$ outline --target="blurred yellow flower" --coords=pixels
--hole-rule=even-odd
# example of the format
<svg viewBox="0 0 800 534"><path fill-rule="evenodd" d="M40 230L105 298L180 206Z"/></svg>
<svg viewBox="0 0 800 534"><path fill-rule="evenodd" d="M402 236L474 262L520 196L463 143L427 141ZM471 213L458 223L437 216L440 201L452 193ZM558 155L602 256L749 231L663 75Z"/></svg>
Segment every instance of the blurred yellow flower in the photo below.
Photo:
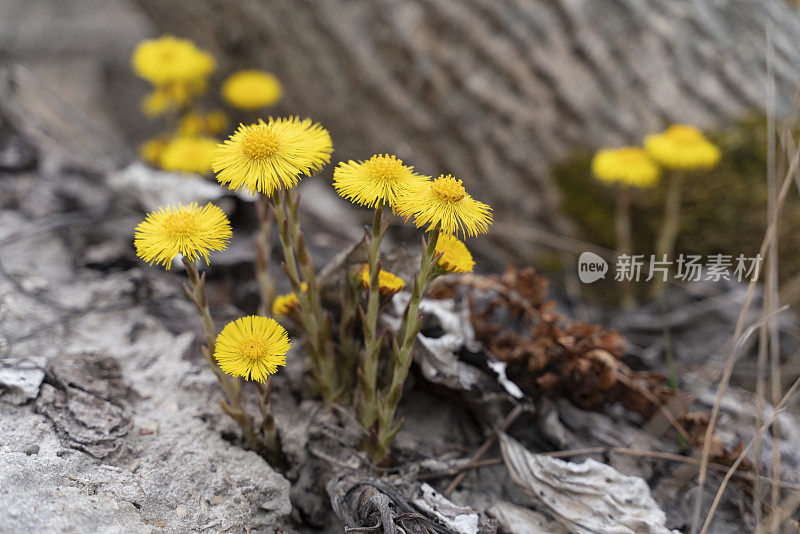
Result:
<svg viewBox="0 0 800 534"><path fill-rule="evenodd" d="M224 98L230 105L242 109L251 110L274 105L281 98L282 88L278 79L270 73L258 70L243 70L235 73L226 79L222 86L222 93Z"/></svg>
<svg viewBox="0 0 800 534"><path fill-rule="evenodd" d="M279 366L286 366L286 354L291 347L287 331L273 319L259 316L247 316L228 323L216 338L214 356L222 371L230 375L266 383L270 375L276 372Z"/></svg>
<svg viewBox="0 0 800 534"><path fill-rule="evenodd" d="M205 116L205 125L206 131L210 134L218 134L227 128L230 121L230 119L226 113L222 110L217 109L209 112Z"/></svg>
<svg viewBox="0 0 800 534"><path fill-rule="evenodd" d="M329 160L333 148L329 133L321 125L310 120L292 117L275 119L270 117L269 122L262 121L248 126L241 125L233 135L217 148L212 163L212 167L220 183L225 184L231 189L245 188L252 194L259 192L271 197L276 189L288 189L294 187L303 176L308 176L320 170Z"/></svg>
<svg viewBox="0 0 800 534"><path fill-rule="evenodd" d="M694 170L710 169L716 166L720 159L721 155L719 148L705 138L699 130L688 125L677 124L670 126L664 133L645 136L644 145L649 154L662 166L669 169Z"/></svg>
<svg viewBox="0 0 800 534"><path fill-rule="evenodd" d="M299 304L299 300L295 292L283 294L276 297L273 302L271 309L272 314L278 316L286 315L292 312ZM307 291L307 283L302 281L301 288L303 292Z"/></svg>
<svg viewBox="0 0 800 534"><path fill-rule="evenodd" d="M217 205L207 204L201 208L195 202L187 206L167 207L147 214L146 219L135 228L134 244L139 257L151 265L155 263L168 269L172 260L180 254L192 261L201 256L208 264L208 253L212 251L221 251L226 248L232 234L231 226L224 212Z"/></svg>
<svg viewBox="0 0 800 534"><path fill-rule="evenodd" d="M390 296L393 295L405 287L404 281L395 275L387 271L380 270L378 274L379 284L379 291L381 294ZM369 289L370 285L370 280L369 265L364 263L360 275L362 283L365 289Z"/></svg>
<svg viewBox="0 0 800 534"><path fill-rule="evenodd" d="M651 187L657 184L661 171L655 161L644 149L636 147L623 147L619 148L607 148L599 150L592 159L592 172L600 181L610 184L619 184L632 187Z"/></svg>
<svg viewBox="0 0 800 534"><path fill-rule="evenodd" d="M439 234L435 248L435 254L443 254L438 263L439 266L449 273L464 273L472 271L475 263L471 254L465 244L457 238L448 234Z"/></svg>
<svg viewBox="0 0 800 534"><path fill-rule="evenodd" d="M217 134L226 128L229 120L227 114L221 110L215 110L206 114L193 111L187 112L181 119L178 128L178 136L183 137L194 137Z"/></svg>
<svg viewBox="0 0 800 534"><path fill-rule="evenodd" d="M164 170L190 172L205 175L210 171L212 158L218 144L218 140L205 137L179 137L171 140L164 149L159 160L160 165Z"/></svg>
<svg viewBox="0 0 800 534"><path fill-rule="evenodd" d="M142 160L153 165L158 164L161 156L169 141L163 137L155 137L147 140L139 146L139 154Z"/></svg>
<svg viewBox="0 0 800 534"><path fill-rule="evenodd" d="M194 111L190 111L183 115L179 122L177 136L186 138L199 136L205 132L205 117L201 114Z"/></svg>
<svg viewBox="0 0 800 534"><path fill-rule="evenodd" d="M407 220L413 216L416 227L428 226L426 232L439 225L443 233L470 236L486 233L492 222L492 210L489 205L475 200L465 191L461 180L447 174L425 183L399 198L396 206L397 212Z"/></svg>
<svg viewBox="0 0 800 534"><path fill-rule="evenodd" d="M166 35L160 38L145 40L138 44L132 55L131 63L136 74L158 87L169 86L176 84L197 87L204 86L207 78L215 68L215 61L211 55L197 48L191 41Z"/></svg>
<svg viewBox="0 0 800 534"><path fill-rule="evenodd" d="M411 166L404 165L402 161L393 155L375 155L366 161L354 161L342 162L335 168L333 185L339 195L357 204L368 207L375 207L379 205L388 204L393 208L399 197L424 184L430 178L416 173Z"/></svg>

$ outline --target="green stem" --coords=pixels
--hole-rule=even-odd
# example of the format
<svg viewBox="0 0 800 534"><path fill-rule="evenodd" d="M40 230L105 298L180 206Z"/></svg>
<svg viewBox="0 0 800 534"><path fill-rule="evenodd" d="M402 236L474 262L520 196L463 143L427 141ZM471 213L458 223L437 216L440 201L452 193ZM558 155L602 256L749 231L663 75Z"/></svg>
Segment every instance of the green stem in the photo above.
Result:
<svg viewBox="0 0 800 534"><path fill-rule="evenodd" d="M251 418L244 408L241 396L241 380L237 377L230 376L223 372L214 360L213 355L216 336L216 329L211 315L205 290L205 272L201 277L195 263L184 256L183 262L190 280L191 290L184 284L184 288L198 310L206 336L206 345L203 349L203 354L208 364L217 377L227 397L227 402L222 399L221 404L224 411L230 415L239 425L250 448L259 452L261 447L254 430Z"/></svg>
<svg viewBox="0 0 800 534"><path fill-rule="evenodd" d="M366 317L362 317L362 323L364 335L364 348L363 357L358 372L359 383L361 394L358 406L358 412L359 420L364 428L368 430L372 427L378 417L377 394L377 382L379 357L382 338L377 335L377 331L380 303L379 273L380 269L380 245L386 228L383 221L383 206L376 207L371 239L371 246L369 252L369 288Z"/></svg>
<svg viewBox="0 0 800 534"><path fill-rule="evenodd" d="M272 213L263 202L257 201L255 205L259 223L259 228L255 239L256 253L256 275L259 287L261 300L258 310L258 315L265 316L268 314L275 296L275 282L270 273L269 264L272 236L273 217Z"/></svg>
<svg viewBox="0 0 800 534"><path fill-rule="evenodd" d="M301 252L301 246L296 247L293 236L302 242L302 251L305 251L304 242L297 223L296 216L291 217L292 210L287 208L287 193L279 189L278 199L271 202L266 196L261 195L262 201L272 207L278 227L278 233L283 252L285 271L298 298L300 306L299 314L303 328L306 334L306 344L311 357L311 368L312 374L326 402L332 401L336 393L331 378L335 371L332 367L333 359L326 357L326 337L321 316L321 305L317 306L314 299L319 299L319 293L313 271L306 264L303 271L306 276L307 290L303 292L297 258L303 257L308 263L309 259L307 252Z"/></svg>
<svg viewBox="0 0 800 534"><path fill-rule="evenodd" d="M615 217L615 230L617 245L617 253L618 257L622 255L632 255L633 248L632 243L631 220L630 214L631 194L631 190L626 186L621 186L617 191ZM633 291L633 285L631 281L622 280L621 297L621 307L624 309L632 309L635 305L635 299Z"/></svg>
<svg viewBox="0 0 800 534"><path fill-rule="evenodd" d="M341 357L342 367L341 385L345 395L349 395L349 388L352 382L351 370L355 368L359 345L354 336L354 329L358 315L358 305L361 284L360 275L351 268L346 278L347 287L341 294L341 317L339 323L339 336L338 345Z"/></svg>
<svg viewBox="0 0 800 534"><path fill-rule="evenodd" d="M683 173L677 171L672 173L668 182L665 196L664 213L663 219L655 245L656 260L661 261L666 255L668 260L673 254L680 227L681 189L683 180ZM655 278L651 293L654 298L659 298L663 296L665 289L665 284L662 278Z"/></svg>
<svg viewBox="0 0 800 534"><path fill-rule="evenodd" d="M403 422L394 423L394 419L402 394L403 387L411 366L413 345L421 326L422 318L419 314L419 304L432 278L432 274L435 263L435 249L440 229L438 224L430 233L428 243L423 238L423 251L420 264L420 271L415 280L411 297L398 333L399 339L403 340L399 347L395 341L393 353L394 361L391 383L388 390L379 398L379 411L377 440L374 453L376 464L386 460L393 439Z"/></svg>
<svg viewBox="0 0 800 534"><path fill-rule="evenodd" d="M271 408L271 402L270 397L272 382L270 377L266 383L256 382L259 408L262 418L261 429L265 455L273 464L278 463L282 463L282 449L280 439Z"/></svg>

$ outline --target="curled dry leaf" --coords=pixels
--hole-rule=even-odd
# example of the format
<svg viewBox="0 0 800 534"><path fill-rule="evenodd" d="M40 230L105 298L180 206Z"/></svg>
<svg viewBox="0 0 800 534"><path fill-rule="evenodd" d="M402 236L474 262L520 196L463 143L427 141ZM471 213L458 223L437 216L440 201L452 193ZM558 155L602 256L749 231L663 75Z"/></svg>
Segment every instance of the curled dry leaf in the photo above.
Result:
<svg viewBox="0 0 800 534"><path fill-rule="evenodd" d="M579 534L668 534L672 533L666 526L666 516L653 499L644 478L623 475L610 466L590 459L580 463L567 462L544 455L533 454L506 434L500 433L500 443L504 461L512 479L534 498L544 510L554 517L572 532Z"/></svg>

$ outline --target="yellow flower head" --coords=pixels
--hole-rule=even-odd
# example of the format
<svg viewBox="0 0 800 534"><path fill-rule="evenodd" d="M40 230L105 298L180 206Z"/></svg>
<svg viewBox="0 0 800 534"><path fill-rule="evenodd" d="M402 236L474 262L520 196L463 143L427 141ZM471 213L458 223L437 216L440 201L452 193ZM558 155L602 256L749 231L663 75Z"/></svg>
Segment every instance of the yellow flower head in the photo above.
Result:
<svg viewBox="0 0 800 534"><path fill-rule="evenodd" d="M449 273L464 273L472 271L475 263L471 254L464 243L454 236L447 234L439 234L435 248L435 254L443 254L437 264Z"/></svg>
<svg viewBox="0 0 800 534"><path fill-rule="evenodd" d="M706 139L698 129L686 125L676 124L669 127L665 132L646 136L644 143L646 150L659 164L669 169L696 170L709 169L715 167L719 161L721 156L719 148Z"/></svg>
<svg viewBox="0 0 800 534"><path fill-rule="evenodd" d="M179 123L177 133L179 137L194 137L199 136L205 132L205 117L200 113L194 111L190 111L181 118Z"/></svg>
<svg viewBox="0 0 800 534"><path fill-rule="evenodd" d="M142 160L146 162L154 165L158 163L163 152L169 142L165 137L156 137L148 140L141 144L139 148L139 154Z"/></svg>
<svg viewBox="0 0 800 534"><path fill-rule="evenodd" d="M176 84L187 84L195 86L204 85L207 78L215 68L215 62L212 56L196 47L191 41L167 35L157 39L151 39L143 41L137 45L132 57L132 66L137 75L157 86L166 86Z"/></svg>
<svg viewBox="0 0 800 534"><path fill-rule="evenodd" d="M273 302L271 309L272 315L281 316L291 313L299 304L299 300L296 293L292 292L292 293L283 294L276 297ZM302 281L301 288L303 292L307 292L307 283Z"/></svg>
<svg viewBox="0 0 800 534"><path fill-rule="evenodd" d="M623 147L621 148L608 148L599 150L595 155L592 161L592 171L597 178L604 183L613 184L619 183L625 186L636 187L650 187L656 185L660 176L660 169L656 163L644 149L636 147Z"/></svg>
<svg viewBox="0 0 800 534"><path fill-rule="evenodd" d="M178 137L196 137L208 134L217 134L226 128L229 120L227 114L221 110L217 110L204 114L192 111L185 114L181 119L178 128Z"/></svg>
<svg viewBox="0 0 800 534"><path fill-rule="evenodd" d="M154 90L146 95L143 99L140 107L143 114L148 117L152 118L160 116L172 107L179 103L174 101L167 92L159 90Z"/></svg>
<svg viewBox="0 0 800 534"><path fill-rule="evenodd" d="M403 280L388 271L380 270L378 274L379 280L379 291L381 294L390 296L393 295L405 287ZM370 285L370 280L369 265L364 263L360 274L361 280L365 289L369 289Z"/></svg>
<svg viewBox="0 0 800 534"><path fill-rule="evenodd" d="M273 105L281 98L282 88L278 79L270 73L257 70L243 70L235 73L226 79L222 86L222 95L229 104L240 109L252 110Z"/></svg>
<svg viewBox="0 0 800 534"><path fill-rule="evenodd" d="M205 137L180 137L170 140L162 152L159 161L160 165L164 170L190 172L205 175L210 171L212 158L218 144L218 140Z"/></svg>
<svg viewBox="0 0 800 534"><path fill-rule="evenodd" d="M148 213L147 218L136 227L134 243L139 257L150 264L154 263L169 268L170 263L179 253L192 261L201 256L208 264L208 252L213 251L220 251L226 248L232 234L231 226L224 212L216 205L208 204L200 208L195 202L187 206L169 207Z"/></svg>
<svg viewBox="0 0 800 534"><path fill-rule="evenodd" d="M261 382L266 382L269 376L275 373L278 367L286 365L286 354L291 347L287 331L274 319L257 316L247 316L228 323L216 339L214 356L223 372L227 374Z"/></svg>
<svg viewBox="0 0 800 534"><path fill-rule="evenodd" d="M218 134L227 128L230 121L229 116L222 110L218 109L209 112L205 116L205 129L210 134Z"/></svg>
<svg viewBox="0 0 800 534"><path fill-rule="evenodd" d="M414 217L414 223L418 228L428 224L427 232L439 225L443 233L470 236L486 233L492 222L492 208L486 204L475 200L465 191L461 180L447 174L425 183L402 197L397 201L397 212L407 219Z"/></svg>
<svg viewBox="0 0 800 534"><path fill-rule="evenodd" d="M333 148L329 133L319 124L307 119L292 118L270 118L268 123L263 121L247 126L241 125L233 135L217 148L212 163L212 167L220 183L225 184L231 189L245 188L252 194L260 192L270 197L278 189L288 189L294 187L303 176L308 176L320 170L329 160Z"/></svg>
<svg viewBox="0 0 800 534"><path fill-rule="evenodd" d="M424 184L429 178L418 174L409 166L404 165L402 161L393 155L375 155L366 161L356 161L341 162L334 171L334 187L339 195L357 204L368 207L374 207L388 203L393 209L397 199Z"/></svg>

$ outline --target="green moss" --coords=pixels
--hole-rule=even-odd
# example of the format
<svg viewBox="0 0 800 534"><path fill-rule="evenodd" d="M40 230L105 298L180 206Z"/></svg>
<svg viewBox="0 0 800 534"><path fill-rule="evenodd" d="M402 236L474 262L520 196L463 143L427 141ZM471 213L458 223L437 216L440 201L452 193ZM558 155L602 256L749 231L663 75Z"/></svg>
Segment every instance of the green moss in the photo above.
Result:
<svg viewBox="0 0 800 534"><path fill-rule="evenodd" d="M767 216L766 149L766 122L763 117L748 117L723 130L708 133L709 138L720 146L723 155L720 164L714 170L689 176L684 182L682 193L682 224L677 245L678 253L707 255L717 253L752 256L757 253L765 232ZM613 223L614 205L614 191L593 178L590 171L591 152L579 151L553 168L553 175L563 195L563 210L578 226L580 239L613 249L615 244ZM655 237L663 215L664 181L657 188L637 192L632 211L634 247L637 254L653 254ZM793 190L788 196L782 213L779 246L781 278L785 280L800 272L800 203ZM778 182L784 179L779 170Z"/></svg>

